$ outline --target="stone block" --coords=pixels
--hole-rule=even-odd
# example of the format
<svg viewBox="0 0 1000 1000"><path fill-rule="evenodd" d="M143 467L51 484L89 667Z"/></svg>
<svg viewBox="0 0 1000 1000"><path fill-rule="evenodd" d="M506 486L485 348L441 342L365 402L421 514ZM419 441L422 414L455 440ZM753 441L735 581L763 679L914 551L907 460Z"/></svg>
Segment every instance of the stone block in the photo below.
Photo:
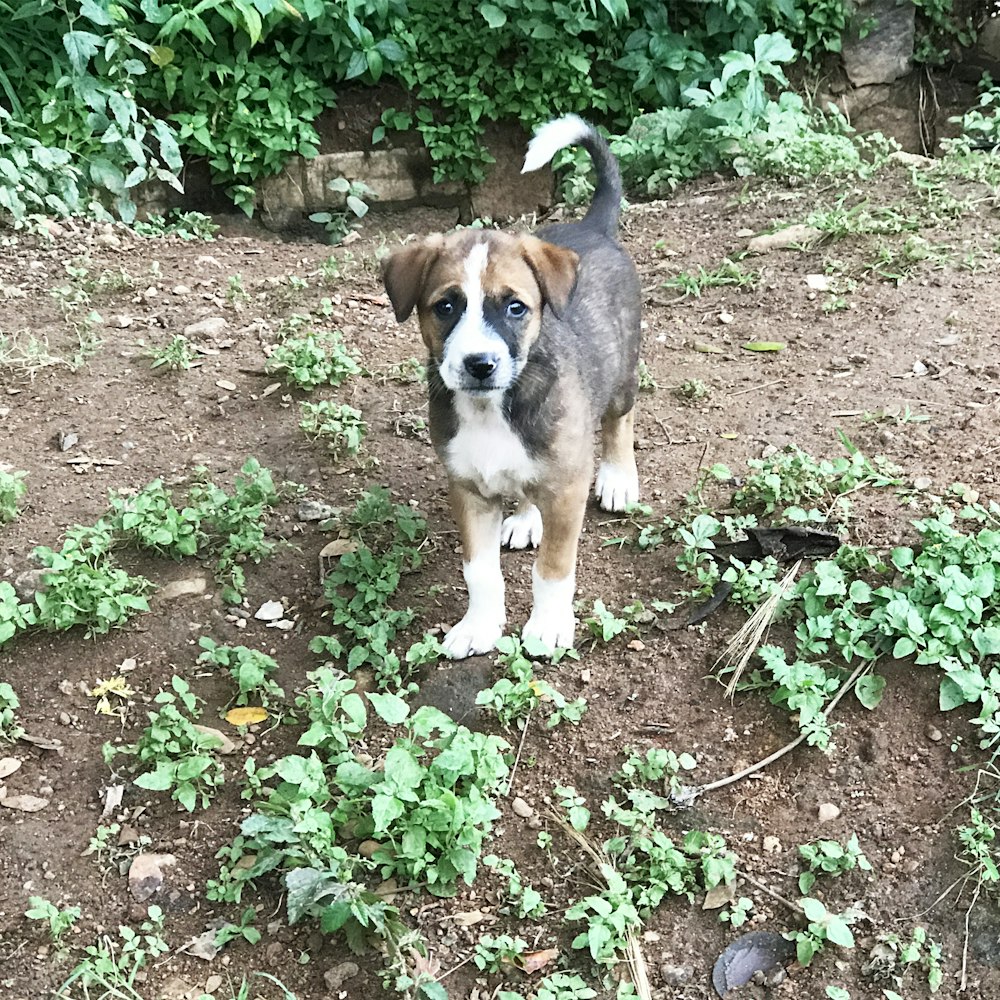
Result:
<svg viewBox="0 0 1000 1000"><path fill-rule="evenodd" d="M845 39L842 52L843 65L850 80L856 86L891 83L911 71L915 31L915 6L911 3L898 4L896 0L868 0L858 6L855 17L856 24L874 23L874 27L861 39L856 32Z"/></svg>

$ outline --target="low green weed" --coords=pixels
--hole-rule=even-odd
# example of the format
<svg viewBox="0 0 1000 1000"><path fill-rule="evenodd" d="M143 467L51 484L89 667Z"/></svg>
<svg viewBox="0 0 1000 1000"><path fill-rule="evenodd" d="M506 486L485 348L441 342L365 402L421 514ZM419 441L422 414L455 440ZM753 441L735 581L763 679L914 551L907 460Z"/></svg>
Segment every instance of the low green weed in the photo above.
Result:
<svg viewBox="0 0 1000 1000"><path fill-rule="evenodd" d="M598 997L597 991L590 987L582 977L574 973L556 972L540 981L535 990L529 995L535 1000L593 1000ZM497 995L497 1000L525 1000L523 994L502 990Z"/></svg>
<svg viewBox="0 0 1000 1000"><path fill-rule="evenodd" d="M20 502L26 493L27 489L24 479L28 473L19 471L8 465L0 462L0 524L8 523L14 520L18 515Z"/></svg>
<svg viewBox="0 0 1000 1000"><path fill-rule="evenodd" d="M830 912L823 903L812 897L805 897L798 902L808 922L807 929L785 933L785 938L795 942L797 959L801 966L808 966L816 955L822 951L827 941L846 949L852 949L855 945L854 935L850 928L862 915L851 908L839 913Z"/></svg>
<svg viewBox="0 0 1000 1000"><path fill-rule="evenodd" d="M96 863L121 876L125 876L133 858L151 845L153 838L143 833L128 843L120 843L121 825L115 821L114 823L99 825L81 856L93 856Z"/></svg>
<svg viewBox="0 0 1000 1000"><path fill-rule="evenodd" d="M528 951L528 945L523 939L504 935L497 936L485 935L476 943L473 958L474 963L481 971L492 972L500 971L503 967L516 968L521 957Z"/></svg>
<svg viewBox="0 0 1000 1000"><path fill-rule="evenodd" d="M242 939L252 946L258 944L261 939L261 932L254 926L257 914L254 906L244 908L238 924L226 923L217 931L214 940L215 947L220 949L232 941Z"/></svg>
<svg viewBox="0 0 1000 1000"><path fill-rule="evenodd" d="M51 941L57 944L64 933L70 929L81 916L81 909L77 906L60 908L44 898L32 895L29 899L30 908L24 914L28 919L45 923Z"/></svg>
<svg viewBox="0 0 1000 1000"><path fill-rule="evenodd" d="M241 706L253 704L267 708L273 699L284 700L284 691L270 675L278 670L278 663L270 656L260 651L243 646L233 646L219 645L210 638L202 636L199 640L199 645L204 651L198 656L198 662L208 664L227 670L239 689L234 704Z"/></svg>
<svg viewBox="0 0 1000 1000"><path fill-rule="evenodd" d="M731 906L722 910L719 915L720 922L724 923L728 923L731 927L736 928L743 926L747 921L749 913L753 908L753 903L751 899L745 896L741 896L731 904Z"/></svg>
<svg viewBox="0 0 1000 1000"><path fill-rule="evenodd" d="M298 745L316 750L324 755L328 766L336 765L348 757L352 743L362 735L367 725L367 713L364 700L355 690L355 682L327 667L322 667L306 675L311 684L296 699L296 705L309 721L309 727L298 740Z"/></svg>
<svg viewBox="0 0 1000 1000"><path fill-rule="evenodd" d="M738 264L727 258L717 267L709 272L702 265L694 272L685 272L662 283L663 288L679 291L682 295L700 298L703 291L712 288L720 287L753 288L759 282L761 274L759 270L746 271Z"/></svg>
<svg viewBox="0 0 1000 1000"><path fill-rule="evenodd" d="M799 846L799 853L810 869L800 874L798 882L800 893L804 896L809 894L819 874L836 876L858 868L864 871L872 871L872 865L861 851L856 834L852 834L845 845L841 845L838 841L821 839Z"/></svg>
<svg viewBox="0 0 1000 1000"><path fill-rule="evenodd" d="M161 908L152 904L147 911L147 918L137 930L127 926L119 926L117 941L107 933L85 949L85 958L76 966L57 992L60 997L84 1000L97 996L114 997L118 1000L142 1000L135 984L140 983L142 974L155 959L169 951L169 947L163 936L164 919Z"/></svg>
<svg viewBox="0 0 1000 1000"><path fill-rule="evenodd" d="M126 541L159 554L178 558L198 554L201 517L192 507L179 510L174 506L172 495L163 485L162 480L155 479L133 496L111 496L110 501L111 513L108 520L113 529L124 537Z"/></svg>
<svg viewBox="0 0 1000 1000"><path fill-rule="evenodd" d="M161 691L153 700L160 709L148 713L149 724L135 744L117 746L107 743L103 750L106 763L110 764L118 754L135 758L130 768L138 773L132 780L136 786L152 791L170 791L170 797L190 813L198 807L207 808L223 780L223 767L213 752L221 745L218 736L200 731L192 720L199 718L198 699L183 679L176 676L171 680L172 691Z"/></svg>
<svg viewBox="0 0 1000 1000"><path fill-rule="evenodd" d="M150 214L145 221L136 221L131 226L138 235L154 238L161 238L167 236L175 236L185 241L213 241L219 228L208 215L194 211L182 211L178 209L172 209L166 215Z"/></svg>
<svg viewBox="0 0 1000 1000"><path fill-rule="evenodd" d="M44 569L43 586L33 597L37 606L36 624L48 630L61 631L80 625L86 626L86 635L104 634L137 613L150 610L144 594L153 586L145 578L131 576L113 562L112 550L114 541L110 524L99 522L93 527L75 527L68 530L61 549L57 551L44 546L35 547L34 556Z"/></svg>
<svg viewBox="0 0 1000 1000"><path fill-rule="evenodd" d="M14 689L9 683L0 681L0 741L15 742L25 731L19 723L16 714L17 710L21 705Z"/></svg>
<svg viewBox="0 0 1000 1000"><path fill-rule="evenodd" d="M360 452L368 429L362 415L361 411L347 404L339 404L325 400L317 403L305 401L301 403L301 413L300 428L310 438L323 438L327 443L328 448L333 454L336 461L344 457L356 457Z"/></svg>
<svg viewBox="0 0 1000 1000"><path fill-rule="evenodd" d="M711 395L709 388L699 379L690 379L685 381L673 390L674 395L683 401L688 402L697 402L705 399Z"/></svg>
<svg viewBox="0 0 1000 1000"><path fill-rule="evenodd" d="M392 503L388 489L376 488L363 494L353 510L340 516L341 526L355 534L359 541L357 550L344 553L324 581L324 592L330 604L328 615L338 633L334 635L315 637L310 644L311 651L345 661L345 668L350 672L364 665L373 667L378 687L398 689L406 683L406 676L416 663L413 659L401 658L394 645L398 633L412 622L415 616L413 610L392 608L389 603L399 586L403 575L417 569L421 563L420 546L426 532L425 522L410 506ZM420 649L428 655L419 658L426 663L438 653L424 642Z"/></svg>
<svg viewBox="0 0 1000 1000"><path fill-rule="evenodd" d="M151 369L163 367L170 371L189 370L193 365L196 355L188 339L181 334L177 334L163 347L150 349L149 356L152 360Z"/></svg>
<svg viewBox="0 0 1000 1000"><path fill-rule="evenodd" d="M524 880L513 861L509 859L503 859L494 854L483 857L483 864L499 876L507 879L507 891L506 904L511 912L519 918L539 919L547 913L547 907L540 893Z"/></svg>
<svg viewBox="0 0 1000 1000"><path fill-rule="evenodd" d="M374 191L360 181L349 181L342 176L328 182L327 187L343 206L330 210L314 213L309 216L310 221L323 225L331 244L339 244L367 213L369 209L369 202L377 197Z"/></svg>
<svg viewBox="0 0 1000 1000"><path fill-rule="evenodd" d="M582 619L582 623L595 641L609 642L621 634L634 631L635 627L630 620L632 616L628 614L628 608L624 613L629 617L618 617L604 605L603 601L598 599L594 602L590 615Z"/></svg>
<svg viewBox="0 0 1000 1000"><path fill-rule="evenodd" d="M547 728L553 728L565 720L577 725L586 710L586 702L583 698L570 702L557 690L545 681L535 677L529 655L544 655L541 649L533 649L530 642L523 645L519 638L505 635L498 642L497 663L505 668L506 674L491 687L477 693L476 703L495 715L500 724L507 729L513 726L523 729L534 710L544 703L551 706L547 721ZM552 662L558 662L560 655L552 656ZM547 658L551 651L545 650L544 654ZM556 651L565 655L571 651Z"/></svg>
<svg viewBox="0 0 1000 1000"><path fill-rule="evenodd" d="M28 628L37 623L36 606L32 604L22 603L12 585L7 581L0 581L0 648L18 632Z"/></svg>
<svg viewBox="0 0 1000 1000"><path fill-rule="evenodd" d="M877 981L890 980L897 990L902 990L908 973L919 969L923 974L931 995L939 991L944 979L942 946L929 937L925 928L918 926L913 928L909 938L893 933L880 933L869 960L861 971Z"/></svg>
<svg viewBox="0 0 1000 1000"><path fill-rule="evenodd" d="M313 331L294 336L288 336L273 348L264 366L269 373L280 375L291 386L309 391L325 385L339 386L351 376L360 374L362 370L355 355L345 347L341 333L334 331Z"/></svg>

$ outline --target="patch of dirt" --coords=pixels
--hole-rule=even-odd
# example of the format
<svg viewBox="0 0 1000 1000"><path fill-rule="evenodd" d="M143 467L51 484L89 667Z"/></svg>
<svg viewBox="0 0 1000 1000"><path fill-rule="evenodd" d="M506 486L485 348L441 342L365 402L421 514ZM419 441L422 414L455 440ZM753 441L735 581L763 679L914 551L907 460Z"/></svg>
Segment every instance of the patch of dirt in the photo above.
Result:
<svg viewBox="0 0 1000 1000"><path fill-rule="evenodd" d="M140 488L157 477L176 484L201 464L227 485L250 455L324 504L346 507L367 487L381 483L428 518L431 540L421 571L406 579L402 597L420 612L411 634L456 622L463 610L461 563L442 472L427 441L407 434L408 416L427 412L422 388L385 380L387 367L422 353L414 324L397 327L377 278L376 253L412 232L427 232L427 218L371 216L359 242L336 252L343 276L326 282L318 271L330 248L229 236L210 243L153 240L73 226L52 242L7 234L0 255L0 331L31 331L57 351L71 350L72 335L52 291L72 283L66 265L127 275L126 287L92 294L104 346L76 372L56 366L27 379L0 368L0 459L28 472L25 510L0 532L0 563L8 580L30 566L33 545L56 546L68 525L93 523L106 509L109 490ZM640 269L647 295L643 355L660 387L641 397L636 424L642 495L660 514L675 513L702 466L723 461L737 472L767 447L794 443L817 455L836 455L838 426L867 454L881 453L941 490L956 479L996 498L999 380L995 242L1000 226L990 202L981 203L951 227L921 234L954 254L947 267L925 260L897 284L865 270L879 241L859 238L743 260L762 274L753 289L716 288L680 301L663 280L740 253L749 234L795 220L844 190L772 192L721 180L687 187L673 201L633 207L622 236ZM308 639L330 631L322 618L316 558L329 536L296 518L294 503L281 506L269 529L285 545L249 573L248 611L278 599L297 613L297 628L282 633L232 615L211 583L205 595L151 600L151 611L110 635L90 640L78 633L21 637L0 649L0 677L16 688L27 732L62 742L58 753L19 743L2 751L23 761L4 787L51 800L36 814L0 809L0 985L12 1000L35 1000L60 984L95 936L144 917L123 876L82 855L97 826L111 773L100 756L105 741L133 741L145 722L146 702L177 673L205 699L209 726L232 695L228 683L195 665L199 636L266 649L280 662L279 684L294 692L318 663ZM803 746L753 778L728 787L664 821L672 835L697 827L724 834L747 872L779 896L796 898L797 845L820 836L844 839L855 831L875 871L829 881L821 888L831 909L856 902L867 914L855 952L828 950L770 994L821 997L828 982L848 987L855 998L883 995L859 970L876 933L924 924L945 949L946 979L939 996L956 996L968 895L934 903L965 870L954 860L956 809L972 789L975 736L961 713L939 714L935 675L908 662L890 664L884 704L871 714L849 699L837 710L835 744L828 756ZM742 619L726 609L698 629L644 631L640 648L618 640L545 671L568 697L586 696L590 708L579 727L528 728L510 800L520 795L540 817L555 784L574 784L597 814L626 747L664 746L698 755L700 781L724 776L766 756L796 735L795 725L758 695L728 701L709 670ZM153 900L164 909L171 952L154 963L138 992L152 1000L178 977L193 987L257 970L279 977L299 999L381 996L373 955L333 994L323 976L353 958L343 945L308 926L285 927L280 889L263 879L257 924L264 936L256 947L237 941L210 964L178 950L219 915L236 920L240 909L207 902L204 882L218 875L217 851L231 841L244 814L238 780L247 755L262 763L293 750L297 727L264 727L226 759L227 784L209 811L186 814L158 794L129 786L117 815L152 839L148 850L176 856ZM316 325L338 327L372 375L317 395L358 406L369 426L367 465L340 465L298 429L300 391L265 393L264 348L283 316L323 311ZM590 971L557 921L519 924L495 913L499 880L487 872L445 902L415 891L396 900L429 940L452 997L491 996L501 977L479 975L467 960L481 932L521 934L533 948L560 947L564 964ZM654 912L643 943L656 997L710 998L712 963L736 933L710 912L676 898ZM617 609L634 600L668 599L682 584L671 545L646 553L601 544L623 532L622 522L593 508L586 521L578 570L578 597ZM538 851L533 821L515 814L507 801L488 850L510 857L558 911L590 884L580 853L555 830L552 851ZM230 331L185 372L152 371L146 353L199 319L225 317ZM968 997L996 997L999 989L996 904L981 900L971 926ZM22 917L32 894L83 909L65 955L48 945L40 926ZM136 696L125 723L97 714L86 691L131 656ZM895 509L861 493L856 505L859 540L888 548L908 531ZM529 612L531 555L505 554L510 623L520 627ZM753 929L790 930L795 918L776 898L742 882L740 892L754 898ZM135 556L127 564L158 584L211 574L210 567ZM811 292L804 276L825 273L835 260L858 278L856 291ZM853 200L895 200L909 181L902 170L879 185L848 192ZM929 421L865 421L864 412L908 408ZM691 379L703 382L709 395L688 403L670 390ZM479 909L486 923L459 929L449 915ZM741 350L751 339L786 342L777 354ZM226 295L235 274L252 297L241 305ZM839 817L819 825L821 803L837 805ZM57 440L69 432L80 440L64 453ZM976 250L976 270L956 266ZM507 986L530 992L525 976ZM496 676L486 659L474 669ZM846 308L824 311L839 296Z"/></svg>

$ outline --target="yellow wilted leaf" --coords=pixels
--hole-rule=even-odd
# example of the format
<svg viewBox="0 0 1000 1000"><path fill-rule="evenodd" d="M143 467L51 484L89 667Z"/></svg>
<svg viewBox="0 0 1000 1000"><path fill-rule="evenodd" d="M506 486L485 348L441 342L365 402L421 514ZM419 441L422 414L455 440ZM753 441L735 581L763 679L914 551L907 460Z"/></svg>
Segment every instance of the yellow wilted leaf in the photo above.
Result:
<svg viewBox="0 0 1000 1000"><path fill-rule="evenodd" d="M260 707L240 707L229 710L225 716L225 720L232 725L237 726L245 726L261 722L268 718L268 712L264 709Z"/></svg>

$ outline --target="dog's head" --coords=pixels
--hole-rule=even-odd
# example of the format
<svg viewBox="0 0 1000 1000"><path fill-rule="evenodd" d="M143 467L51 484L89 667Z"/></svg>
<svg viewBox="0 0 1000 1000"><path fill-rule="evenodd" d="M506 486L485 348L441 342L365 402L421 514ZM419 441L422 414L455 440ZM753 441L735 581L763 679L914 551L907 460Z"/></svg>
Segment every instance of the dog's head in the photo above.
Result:
<svg viewBox="0 0 1000 1000"><path fill-rule="evenodd" d="M577 253L530 236L515 237L498 232L466 230L444 236L437 235L394 251L383 265L383 279L398 322L406 320L416 307L422 336L447 388L477 396L504 392L517 378L540 331L543 308L547 306L558 316L565 309L576 281L579 259Z"/></svg>

